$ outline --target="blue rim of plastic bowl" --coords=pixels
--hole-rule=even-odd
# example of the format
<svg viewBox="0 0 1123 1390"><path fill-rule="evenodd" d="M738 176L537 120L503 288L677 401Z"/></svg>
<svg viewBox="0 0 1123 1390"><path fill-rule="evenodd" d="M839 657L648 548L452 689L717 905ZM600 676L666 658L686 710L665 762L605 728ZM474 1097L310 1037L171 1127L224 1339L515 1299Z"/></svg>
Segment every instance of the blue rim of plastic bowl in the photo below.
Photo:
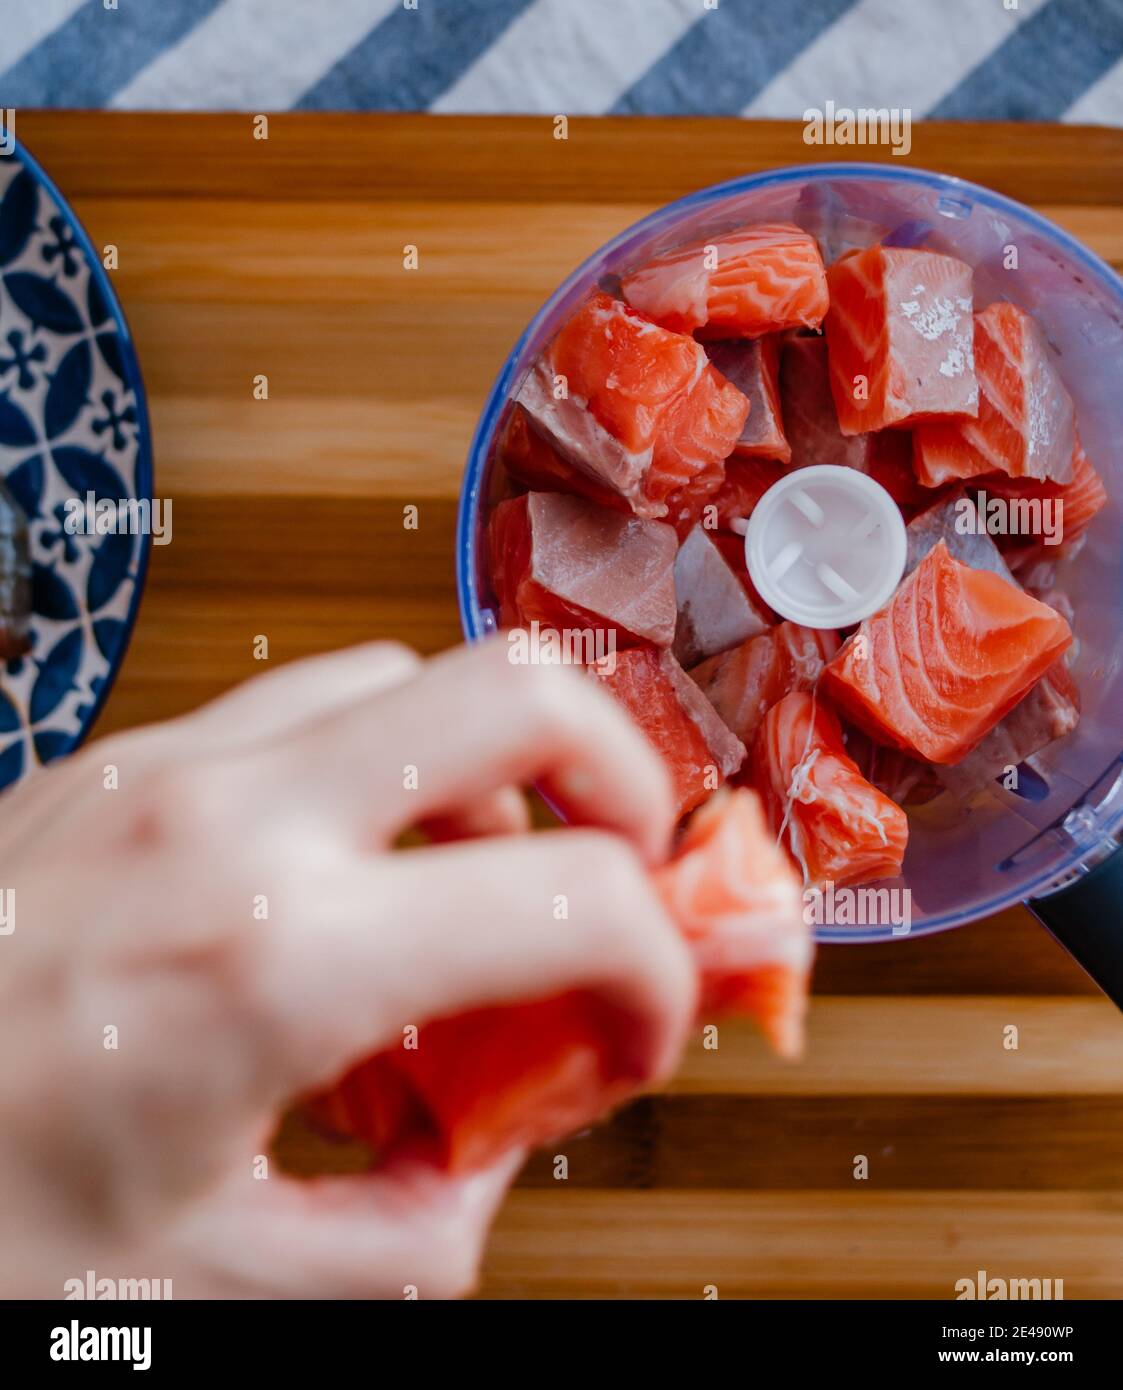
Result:
<svg viewBox="0 0 1123 1390"><path fill-rule="evenodd" d="M131 331L116 292L89 235L61 191L24 144L17 140L12 158L16 158L29 169L54 201L85 257L117 331L125 382L135 397L137 414L137 452L134 489L137 498L153 498L154 482L151 427L146 393ZM133 635L146 580L152 543L151 535L142 533L135 569L134 586L119 642L97 693L78 730L55 757L65 756L81 746L99 717L126 657Z"/></svg>
<svg viewBox="0 0 1123 1390"><path fill-rule="evenodd" d="M882 164L838 162L792 166L737 178L701 189L664 205L620 232L579 265L547 300L521 334L501 368L487 398L472 439L460 493L456 535L457 592L463 633L469 642L485 638L478 592L475 524L484 472L499 420L509 398L515 366L525 346L556 307L603 256L673 213L700 207L743 193L792 182L829 178L904 182L943 192L966 191L972 201L994 211L1016 215L1084 267L1123 306L1123 281L1107 263L1054 223L1018 201L967 180L929 170L910 168L894 169ZM936 916L909 933L896 936L887 928L874 933L838 928L819 928L815 935L821 944L872 944L895 940L907 941L949 930L1032 899L1036 891L1050 887L1058 875L1055 865L1009 893L998 895L974 909L968 918L957 912ZM1100 829L1105 838L1118 832L1123 823L1123 808Z"/></svg>

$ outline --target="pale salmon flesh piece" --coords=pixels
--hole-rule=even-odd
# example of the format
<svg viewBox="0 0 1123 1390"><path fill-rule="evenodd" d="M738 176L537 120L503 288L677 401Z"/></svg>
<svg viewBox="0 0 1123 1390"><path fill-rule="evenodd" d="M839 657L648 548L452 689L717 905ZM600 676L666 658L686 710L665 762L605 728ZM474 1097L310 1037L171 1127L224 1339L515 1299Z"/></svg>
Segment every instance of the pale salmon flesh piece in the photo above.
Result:
<svg viewBox="0 0 1123 1390"><path fill-rule="evenodd" d="M1077 435L1072 460L1072 477L1067 483L1029 478L1014 479L1004 474L989 474L974 481L981 492L990 497L1030 504L1022 510L1030 528L1019 533L1019 541L1044 539L1045 514L1039 507L1035 509L1032 503L1060 503L1060 511L1054 514L1059 526L1059 545L1070 547L1082 538L1095 517L1109 500L1102 480L1090 462ZM1045 553L1055 549L1057 539L1054 535L1052 543L1044 546ZM1007 543L1003 537L999 537L998 544Z"/></svg>
<svg viewBox="0 0 1123 1390"><path fill-rule="evenodd" d="M791 327L818 327L828 307L827 283L820 251L813 236L791 223L753 225L677 248L656 257L622 279L622 291L628 302L668 328L685 334L701 329L703 336L752 338Z"/></svg>
<svg viewBox="0 0 1123 1390"><path fill-rule="evenodd" d="M971 268L958 259L933 252L877 246L843 256L827 271L831 306L823 324L829 346L832 389L842 434L851 435L941 417L977 414L979 405L972 337L973 275Z"/></svg>
<svg viewBox="0 0 1123 1390"><path fill-rule="evenodd" d="M612 509L626 512L631 510L626 499L612 489L597 481L592 475L574 467L534 428L525 409L515 404L508 418L497 445L496 455L511 479L532 491L556 491L573 493Z"/></svg>
<svg viewBox="0 0 1123 1390"><path fill-rule="evenodd" d="M999 472L1013 478L1049 479L1062 484L1071 480L1076 442L1073 403L1052 361L1043 332L1030 314L1012 303L996 302L974 316L973 349L979 393L977 418L919 425L914 433L915 467L920 482L934 487L949 480Z"/></svg>
<svg viewBox="0 0 1123 1390"><path fill-rule="evenodd" d="M905 575L910 574L939 541L943 539L952 557L973 568L989 570L1011 583L1016 582L994 540L982 529L979 521L970 522L978 529L966 530L966 521L979 515L975 499L963 489L957 490L912 518L906 527L907 545Z"/></svg>
<svg viewBox="0 0 1123 1390"><path fill-rule="evenodd" d="M941 539L903 582L888 605L863 623L826 667L819 688L847 718L879 740L936 764L959 762L1022 697L1072 642L1071 630L1061 615L994 573L970 568L953 558Z"/></svg>
<svg viewBox="0 0 1123 1390"><path fill-rule="evenodd" d="M907 816L896 803L866 780L846 750L839 722L834 712L812 692L796 691L784 697L768 712L758 730L753 751L753 780L763 798L773 829L787 845L809 888L823 888L827 883L842 886L898 876L908 839Z"/></svg>
<svg viewBox="0 0 1123 1390"><path fill-rule="evenodd" d="M762 338L718 341L708 344L706 350L711 362L750 402L749 414L734 448L736 457L773 459L786 463L791 461L791 448L785 436L781 409L779 379L781 344L779 336L771 335Z"/></svg>
<svg viewBox="0 0 1123 1390"><path fill-rule="evenodd" d="M675 562L674 575L678 613L673 652L684 667L692 666L713 653L723 651L765 630L769 624L768 612L756 603L710 533L702 525L696 525L680 546Z"/></svg>
<svg viewBox="0 0 1123 1390"><path fill-rule="evenodd" d="M897 804L903 807L923 804L941 792L942 788L932 765L910 757L899 749L888 747L873 740L863 731L852 726L845 731L846 752L853 758L864 777Z"/></svg>
<svg viewBox="0 0 1123 1390"><path fill-rule="evenodd" d="M536 430L571 464L628 501L636 515L652 520L669 515L668 497L689 486L703 498L722 485L725 461L739 438L750 408L747 399L712 367L701 344L684 335L666 330L620 301L598 291L567 320L528 375L517 397Z"/></svg>
<svg viewBox="0 0 1123 1390"><path fill-rule="evenodd" d="M781 402L790 449L790 461L793 467L828 465L851 467L863 472L868 472L874 435L866 434L847 436L842 433L831 387L827 340L820 336L794 335L783 346L780 373Z"/></svg>
<svg viewBox="0 0 1123 1390"><path fill-rule="evenodd" d="M840 647L836 632L813 629L785 621L695 666L690 674L725 722L744 743L750 744L767 711L788 693L813 689L825 665Z"/></svg>
<svg viewBox="0 0 1123 1390"><path fill-rule="evenodd" d="M546 628L613 629L620 646L645 641L664 648L673 642L677 612L673 571L678 542L671 527L601 507L585 499L560 493L531 493L501 502L492 513L489 532L493 582L504 627L527 626L534 620Z"/></svg>
<svg viewBox="0 0 1123 1390"><path fill-rule="evenodd" d="M659 754L670 775L677 817L695 808L742 766L747 751L739 739L731 732L670 652L637 647L617 653L613 669L606 669L596 677L625 708Z"/></svg>
<svg viewBox="0 0 1123 1390"><path fill-rule="evenodd" d="M791 335L786 341L782 351L780 378L781 402L793 468L829 465L856 468L882 485L906 512L925 506L930 496L918 483L913 472L911 437L907 430L888 430L871 434L843 435L831 385L827 340L819 336Z"/></svg>
<svg viewBox="0 0 1123 1390"><path fill-rule="evenodd" d="M965 799L985 787L1012 767L1016 767L1074 729L1080 717L1080 697L1075 683L1063 659L1055 662L1016 706L993 727L966 757L955 765L939 767L935 771L940 783L960 799Z"/></svg>

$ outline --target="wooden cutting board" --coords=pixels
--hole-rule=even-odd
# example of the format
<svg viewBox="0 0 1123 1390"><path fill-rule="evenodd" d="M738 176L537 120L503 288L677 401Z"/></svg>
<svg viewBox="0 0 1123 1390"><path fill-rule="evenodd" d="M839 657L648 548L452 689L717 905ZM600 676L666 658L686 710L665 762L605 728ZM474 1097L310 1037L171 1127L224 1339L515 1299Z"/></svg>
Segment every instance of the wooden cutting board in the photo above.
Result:
<svg viewBox="0 0 1123 1390"><path fill-rule="evenodd" d="M481 400L518 332L559 280L610 236L663 201L720 178L813 158L797 124L687 119L574 119L562 143L549 119L294 115L270 117L267 140L255 139L253 117L19 112L18 131L73 203L97 244L118 246L117 285L137 339L153 412L158 494L174 498L174 543L155 552L137 633L98 732L176 715L260 670L252 643L267 633L273 663L384 635L432 652L458 640L452 533L460 470ZM533 1158L499 1218L486 1261L482 1292L494 1296L700 1297L710 1284L724 1297L952 1297L956 1279L989 1275L1063 1279L1066 1297L1123 1297L1123 1019L1023 910L933 939L820 952L808 1056L796 1066L773 1062L749 1030L723 1026L718 1052L692 1051L668 1093L641 1099L605 1125ZM910 163L974 178L1036 206L1117 266L1123 263L1123 132L1046 126L941 124L917 127ZM284 1140L294 1166L346 1166L294 1130ZM420 529L402 529L403 506L420 506ZM419 271L402 270L405 244L419 247ZM554 1180L553 1154L567 1154L569 1179ZM255 375L269 376L269 400L253 399ZM1002 1046L1008 1024L1019 1027L1018 1051ZM854 1179L856 1156L868 1158L869 1178Z"/></svg>

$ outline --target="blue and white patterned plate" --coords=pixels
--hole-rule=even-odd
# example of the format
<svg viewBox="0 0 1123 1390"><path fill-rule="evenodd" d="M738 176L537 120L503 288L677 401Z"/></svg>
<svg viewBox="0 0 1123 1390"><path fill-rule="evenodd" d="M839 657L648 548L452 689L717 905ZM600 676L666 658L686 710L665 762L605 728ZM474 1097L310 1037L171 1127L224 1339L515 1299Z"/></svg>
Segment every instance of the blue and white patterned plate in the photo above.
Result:
<svg viewBox="0 0 1123 1390"><path fill-rule="evenodd" d="M28 654L0 666L0 790L78 745L93 723L123 659L137 611L151 540L147 534L73 534L65 525L67 499L95 497L117 502L152 497L151 442L144 388L129 332L99 255L69 206L33 159L19 147L0 161L0 476L29 519L33 611Z"/></svg>

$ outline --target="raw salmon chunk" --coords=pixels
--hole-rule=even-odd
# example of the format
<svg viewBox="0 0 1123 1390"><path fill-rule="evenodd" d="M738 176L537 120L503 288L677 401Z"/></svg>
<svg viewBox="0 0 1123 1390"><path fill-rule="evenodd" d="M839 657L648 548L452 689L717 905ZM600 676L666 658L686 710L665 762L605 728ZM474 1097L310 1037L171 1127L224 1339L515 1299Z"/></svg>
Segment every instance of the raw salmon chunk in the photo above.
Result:
<svg viewBox="0 0 1123 1390"><path fill-rule="evenodd" d="M781 398L792 467L831 465L856 468L880 483L903 509L910 510L924 505L931 496L918 483L913 472L911 437L905 429L871 434L843 435L831 388L827 341L822 337L795 335L785 342L781 362Z"/></svg>
<svg viewBox="0 0 1123 1390"><path fill-rule="evenodd" d="M761 615L769 623L776 623L780 619L763 600L749 576L745 554L745 543L743 535L727 531L715 530L707 533L711 538L714 545L722 554L727 564L747 592L754 611Z"/></svg>
<svg viewBox="0 0 1123 1390"><path fill-rule="evenodd" d="M943 786L960 798L968 797L1075 728L1080 716L1079 691L1064 661L1056 661L1023 699L994 727L964 759L955 765L937 768L936 774Z"/></svg>
<svg viewBox="0 0 1123 1390"><path fill-rule="evenodd" d="M651 519L668 515L668 496L688 487L702 499L721 486L724 461L739 438L749 410L748 400L710 365L702 346L691 338L663 328L621 302L598 291L567 320L529 374L517 397L535 428L571 464L627 500L638 516Z"/></svg>
<svg viewBox="0 0 1123 1390"><path fill-rule="evenodd" d="M1072 642L1071 628L1059 614L993 573L970 568L953 558L941 539L899 587L889 605L865 620L824 670L819 687L846 717L878 739L934 763L951 764L960 761L1021 698Z"/></svg>
<svg viewBox="0 0 1123 1390"><path fill-rule="evenodd" d="M843 256L829 269L830 308L824 323L829 349L831 384L842 434L851 435L932 418L978 414L978 390L972 356L972 268L958 259L928 251L877 246Z"/></svg>
<svg viewBox="0 0 1123 1390"><path fill-rule="evenodd" d="M662 758L670 774L678 816L696 807L742 765L746 750L669 652L640 647L618 652L613 670L597 677L624 706Z"/></svg>
<svg viewBox="0 0 1123 1390"><path fill-rule="evenodd" d="M791 864L769 832L757 793L745 787L717 794L690 818L672 861L655 875L656 886L671 916L688 942L701 975L700 1018L712 1011L743 1013L754 1018L775 1050L783 1056L797 1056L801 1050L814 942L802 910L801 886Z"/></svg>
<svg viewBox="0 0 1123 1390"><path fill-rule="evenodd" d="M614 630L620 646L642 641L668 647L673 640L677 613L673 570L678 541L671 527L607 509L573 495L535 492L501 502L491 514L489 544L493 586L500 606L500 619L503 627L528 626L533 620L546 627Z"/></svg>
<svg viewBox="0 0 1123 1390"><path fill-rule="evenodd" d="M837 716L812 693L797 691L786 696L767 713L758 731L753 752L753 778L762 795L774 831L781 836L803 871L806 886L820 888L830 881L839 887L898 875L908 838L907 818L901 808L865 779L846 750Z"/></svg>
<svg viewBox="0 0 1123 1390"><path fill-rule="evenodd" d="M668 251L622 279L622 291L628 302L665 326L683 334L703 329L706 337L756 337L790 327L818 327L828 307L827 281L816 239L793 224L776 223L750 226Z"/></svg>
<svg viewBox="0 0 1123 1390"><path fill-rule="evenodd" d="M943 788L932 765L910 757L898 749L879 744L861 730L851 727L844 732L847 752L855 761L864 777L899 806L922 804L940 793Z"/></svg>
<svg viewBox="0 0 1123 1390"><path fill-rule="evenodd" d="M938 493L921 485L915 475L912 462L913 449L910 430L894 429L879 432L873 436L868 474L885 489L902 510L906 520L917 512L931 505Z"/></svg>
<svg viewBox="0 0 1123 1390"><path fill-rule="evenodd" d="M873 435L843 436L831 388L827 341L824 337L796 335L786 341L781 358L780 387L785 430L790 446L790 461L793 467L828 465L851 467L868 472Z"/></svg>
<svg viewBox="0 0 1123 1390"><path fill-rule="evenodd" d="M690 667L713 653L724 651L768 627L768 614L755 605L748 591L712 537L701 525L696 525L680 547L675 561L674 576L678 613L673 652L683 666Z"/></svg>
<svg viewBox="0 0 1123 1390"><path fill-rule="evenodd" d="M590 1123L635 1083L620 1017L590 991L572 991L544 1000L480 1009L421 1025L414 1048L401 1046L386 1050L354 1067L329 1091L311 1103L311 1115L331 1131L363 1140L382 1156L405 1144L449 1172L462 1173L491 1164L515 1146L529 1147Z"/></svg>
<svg viewBox="0 0 1123 1390"><path fill-rule="evenodd" d="M718 529L727 530L733 520L747 520L764 493L785 474L785 469L777 462L761 459L743 459L735 456L726 461L726 476L720 488L706 505L713 508L712 520ZM704 507L702 515L708 526L712 518Z"/></svg>
<svg viewBox="0 0 1123 1390"><path fill-rule="evenodd" d="M768 710L789 692L813 689L825 665L839 649L837 633L804 627L786 620L730 650L712 657L696 667L689 673L728 727L748 745Z"/></svg>
<svg viewBox="0 0 1123 1390"><path fill-rule="evenodd" d="M977 418L921 424L914 433L916 477L928 487L950 480L1000 471L1012 478L1048 478L1063 484L1072 477L1075 430L1073 403L1051 359L1043 333L1031 315L1013 304L998 301L975 315L973 336L975 369L979 390Z"/></svg>
<svg viewBox="0 0 1123 1390"><path fill-rule="evenodd" d="M1017 581L1025 591L1062 615L1075 632L1075 610L1067 591L1056 583L1055 564L1049 560L1043 560L1018 571ZM1078 652L1078 643L1074 636L1074 642L1065 653L1064 662L1071 667Z"/></svg>
<svg viewBox="0 0 1123 1390"><path fill-rule="evenodd" d="M779 390L780 341L775 335L757 339L733 340L712 343L706 348L711 364L750 401L750 411L734 449L735 456L758 457L790 462L791 451L783 429Z"/></svg>
<svg viewBox="0 0 1123 1390"><path fill-rule="evenodd" d="M631 512L631 506L626 499L569 462L533 427L525 410L516 404L497 444L496 458L515 482L533 490L570 492L617 511ZM681 540L691 530L706 503L718 500L713 491L713 476L707 474L674 490L666 496L665 522L674 526Z"/></svg>
<svg viewBox="0 0 1123 1390"><path fill-rule="evenodd" d="M1043 540L1050 530L1056 532L1045 546L1046 555L1058 545L1069 546L1083 536L1094 518L1107 502L1107 494L1102 481L1091 464L1077 437L1072 462L1072 478L1066 483L1026 478L1014 480L1002 474L977 479L981 494L1018 504L1017 508L1007 508L1008 519L1017 526L1011 533L1023 542L1028 538ZM999 544L1007 543L1005 537L999 537Z"/></svg>
<svg viewBox="0 0 1123 1390"><path fill-rule="evenodd" d="M570 492L612 509L626 512L630 510L627 501L611 489L599 483L590 475L570 465L547 440L534 429L525 410L517 405L512 410L497 446L496 455L510 477L530 490Z"/></svg>
<svg viewBox="0 0 1123 1390"><path fill-rule="evenodd" d="M982 528L975 499L962 490L958 490L914 517L906 526L907 546L905 574L910 574L939 541L943 539L952 557L973 568L989 570L1011 583L1015 581L997 545ZM965 529L969 524L974 530Z"/></svg>

